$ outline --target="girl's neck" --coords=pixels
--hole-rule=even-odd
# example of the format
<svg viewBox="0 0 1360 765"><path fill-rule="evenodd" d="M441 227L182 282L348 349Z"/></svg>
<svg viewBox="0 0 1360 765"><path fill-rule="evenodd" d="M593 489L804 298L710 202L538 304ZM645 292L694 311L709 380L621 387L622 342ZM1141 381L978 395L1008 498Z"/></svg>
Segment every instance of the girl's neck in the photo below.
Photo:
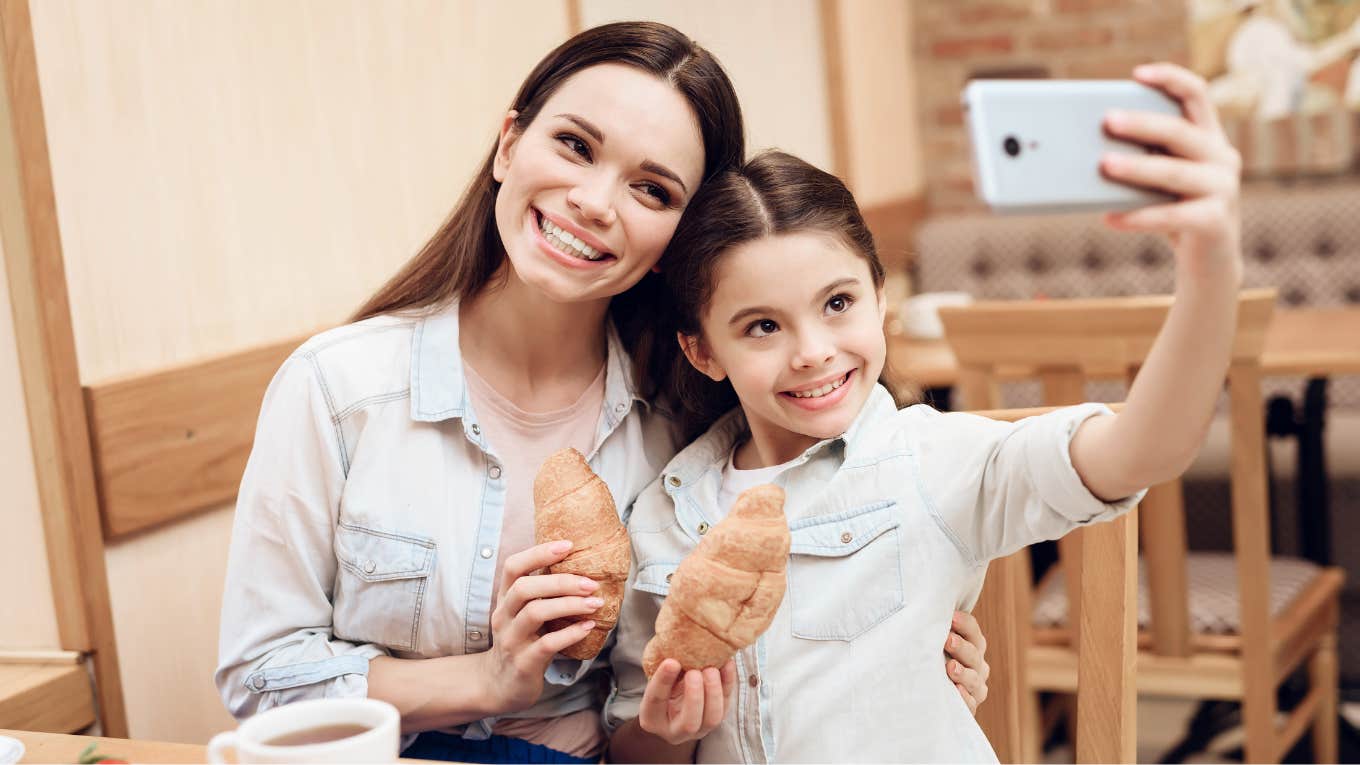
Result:
<svg viewBox="0 0 1360 765"><path fill-rule="evenodd" d="M564 407L574 403L598 374L607 357L606 322L609 300L584 303L559 303L545 299L537 290L521 281L506 264L506 277L492 280L493 285L459 305L459 349L465 364L470 365L493 389L526 411L545 411Z"/></svg>
<svg viewBox="0 0 1360 765"><path fill-rule="evenodd" d="M751 433L749 438L737 447L733 456L733 465L740 470L751 470L783 464L796 458L820 439L779 429L777 433L767 432L776 429L756 423L751 423Z"/></svg>

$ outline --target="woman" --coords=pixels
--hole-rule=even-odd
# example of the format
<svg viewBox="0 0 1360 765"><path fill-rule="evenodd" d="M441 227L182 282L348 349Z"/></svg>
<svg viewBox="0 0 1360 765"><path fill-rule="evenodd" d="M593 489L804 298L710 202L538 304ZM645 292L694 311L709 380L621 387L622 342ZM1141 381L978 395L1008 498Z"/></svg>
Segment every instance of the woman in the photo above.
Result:
<svg viewBox="0 0 1360 765"><path fill-rule="evenodd" d="M574 576L533 573L565 556L570 539L534 546L531 483L540 460L566 445L582 451L624 509L676 451L675 435L656 403L655 374L637 364L654 341L646 316L659 287L654 271L688 201L706 179L744 159L743 123L733 88L715 58L674 29L655 23L620 23L584 31L549 54L527 77L502 123L497 144L450 217L421 252L357 313L355 322L310 339L283 366L266 392L253 451L239 493L223 610L217 684L230 710L239 717L302 698L367 695L389 701L402 712L406 756L474 761L596 761L605 741L598 714L608 665L554 658L591 629L588 621L541 635L546 621L595 611L594 583ZM970 706L986 693L981 637L965 617L950 665Z"/></svg>

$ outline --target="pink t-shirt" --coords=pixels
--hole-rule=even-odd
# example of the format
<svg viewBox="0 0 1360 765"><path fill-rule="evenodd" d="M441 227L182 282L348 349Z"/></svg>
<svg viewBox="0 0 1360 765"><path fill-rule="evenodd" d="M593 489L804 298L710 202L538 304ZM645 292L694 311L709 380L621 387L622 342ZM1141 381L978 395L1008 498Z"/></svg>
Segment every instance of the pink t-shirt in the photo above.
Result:
<svg viewBox="0 0 1360 765"><path fill-rule="evenodd" d="M576 402L565 408L547 412L527 412L498 393L470 367L464 366L471 403L490 447L500 461L507 491L492 601L494 610L501 581L501 560L534 545L533 481L539 466L550 454L567 447L573 447L588 456L593 449L604 398L605 368L601 370ZM598 710L593 708L553 718L508 718L500 720L492 729L495 734L516 737L580 757L594 757L602 750L605 740Z"/></svg>

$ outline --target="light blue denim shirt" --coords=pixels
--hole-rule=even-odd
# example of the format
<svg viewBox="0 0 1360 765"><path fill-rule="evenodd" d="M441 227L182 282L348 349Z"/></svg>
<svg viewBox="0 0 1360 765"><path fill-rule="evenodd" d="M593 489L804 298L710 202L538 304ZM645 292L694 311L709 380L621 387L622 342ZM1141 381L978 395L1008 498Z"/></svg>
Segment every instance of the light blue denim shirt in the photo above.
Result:
<svg viewBox="0 0 1360 765"><path fill-rule="evenodd" d="M238 494L222 611L216 684L229 710L239 719L300 698L366 696L369 659L383 654L406 658L430 658L486 651L490 645L490 610L506 490L498 457L487 443L469 401L460 355L457 306L422 317L378 317L328 331L309 340L284 363L265 394L252 452ZM610 326L604 398L591 465L609 486L619 509L627 508L676 450L669 423L634 393L629 357ZM543 717L570 713L596 704L594 684L580 682L589 672L608 668L558 657L547 670L545 692L535 705L510 717ZM486 738L495 719L449 729L472 738Z"/></svg>
<svg viewBox="0 0 1360 765"><path fill-rule="evenodd" d="M780 475L792 541L786 594L770 628L753 645L737 654L738 683L728 715L698 746L698 762L847 761L995 762L996 756L945 671L943 651L954 609L971 609L980 590L988 561L1094 521L1110 519L1134 506L1142 493L1107 505L1086 490L1069 459L1069 442L1082 420L1110 411L1099 403L1072 407L1013 423L915 406L898 411L888 391L877 386L845 435L813 444ZM646 682L640 658L669 587L668 578L717 517L717 500L723 467L731 449L748 431L740 411L733 411L677 456L635 502L628 523L635 563L611 657L616 684L604 711L610 728L636 716Z"/></svg>

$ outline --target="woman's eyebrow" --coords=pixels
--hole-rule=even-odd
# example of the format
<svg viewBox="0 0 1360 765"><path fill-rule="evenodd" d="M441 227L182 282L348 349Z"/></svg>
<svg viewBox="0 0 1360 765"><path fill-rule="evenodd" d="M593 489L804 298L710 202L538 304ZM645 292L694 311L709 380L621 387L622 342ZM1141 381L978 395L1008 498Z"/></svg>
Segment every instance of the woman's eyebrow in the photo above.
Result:
<svg viewBox="0 0 1360 765"><path fill-rule="evenodd" d="M601 129L585 118L575 114L563 113L555 116L572 122L589 135L602 146L605 144L605 136ZM663 165L651 160L645 160L640 167L645 171L666 178L679 186L683 193L688 194L688 188L678 175Z"/></svg>

